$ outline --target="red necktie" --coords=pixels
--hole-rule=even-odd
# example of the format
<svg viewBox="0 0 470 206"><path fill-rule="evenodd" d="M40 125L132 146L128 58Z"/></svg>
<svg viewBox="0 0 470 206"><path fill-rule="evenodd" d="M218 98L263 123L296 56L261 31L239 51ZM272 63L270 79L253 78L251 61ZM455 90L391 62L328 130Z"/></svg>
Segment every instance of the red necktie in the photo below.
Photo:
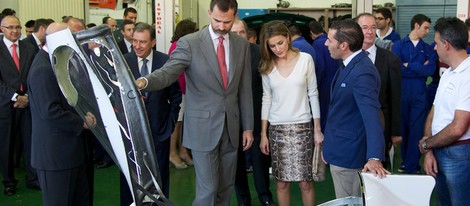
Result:
<svg viewBox="0 0 470 206"><path fill-rule="evenodd" d="M20 63L19 58L17 52L17 44L13 43L15 44L12 44L12 57L15 64L17 68L17 69L21 75L20 67ZM23 87L21 83L20 84L20 91L23 91Z"/></svg>
<svg viewBox="0 0 470 206"><path fill-rule="evenodd" d="M17 46L16 44L12 44L12 57L14 62L16 66L18 71L20 71L20 67L19 58L17 52Z"/></svg>
<svg viewBox="0 0 470 206"><path fill-rule="evenodd" d="M224 38L223 36L219 36L219 43L217 49L217 58L223 82L223 85L226 90L228 83L227 72L227 68L225 58L225 50L223 42Z"/></svg>

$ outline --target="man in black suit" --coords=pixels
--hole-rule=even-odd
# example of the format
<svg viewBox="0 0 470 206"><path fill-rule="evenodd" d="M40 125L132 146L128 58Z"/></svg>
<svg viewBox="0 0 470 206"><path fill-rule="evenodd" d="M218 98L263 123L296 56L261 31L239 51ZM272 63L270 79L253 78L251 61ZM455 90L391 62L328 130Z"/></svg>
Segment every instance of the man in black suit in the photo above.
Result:
<svg viewBox="0 0 470 206"><path fill-rule="evenodd" d="M273 204L272 194L269 188L270 186L269 173L270 161L270 157L262 153L260 148L261 120L261 115L262 93L263 93L261 76L258 69L261 57L260 49L258 45L250 42L251 58L252 79L253 113L255 118L253 135L254 137L254 147L250 148L249 153L251 151L253 171L253 177L259 200L263 206L269 206ZM245 160L245 153L242 147L239 147L238 152L238 157L236 174L235 189L236 194L239 205L251 205L251 198L248 183ZM231 31L247 39L247 25L243 20L237 19L232 26Z"/></svg>
<svg viewBox="0 0 470 206"><path fill-rule="evenodd" d="M165 196L169 197L169 163L170 138L179 114L181 99L181 91L177 81L163 89L151 92L142 93L145 104L157 156L159 171L162 182L162 190ZM139 23L135 28L133 35L133 51L124 56L135 78L144 76L160 68L168 59L168 55L151 49L156 45L155 33L155 29L151 26L145 23ZM127 190L127 201L121 193L121 205L128 205L132 202L128 187L123 178L121 178L121 192L123 192L123 189Z"/></svg>
<svg viewBox="0 0 470 206"><path fill-rule="evenodd" d="M135 23L136 23L138 14L136 9L131 7L129 7L125 9L123 15L123 19L126 19L131 21ZM119 28L119 30L115 30L113 33L113 35L116 41L117 42L121 41L124 37L120 30ZM121 24L121 28L123 27Z"/></svg>
<svg viewBox="0 0 470 206"><path fill-rule="evenodd" d="M38 188L36 173L30 164L31 156L31 114L29 108L27 91L28 87L26 82L30 67L35 54L31 45L20 42L19 39L21 35L21 24L17 17L13 16L5 16L1 22L1 29L5 35L0 41L0 132L0 170L3 176L4 194L10 196L16 194L16 189L17 181L14 176L13 161L13 146L17 136L20 135L22 139L25 163L26 175L26 186L32 188Z"/></svg>
<svg viewBox="0 0 470 206"><path fill-rule="evenodd" d="M133 21L125 19L122 23L121 30L122 36L123 34L123 39L117 43L120 50L123 55L124 55L132 51L132 47L133 33L135 25L135 24Z"/></svg>
<svg viewBox="0 0 470 206"><path fill-rule="evenodd" d="M376 37L375 33L376 25L375 17L369 13L363 13L356 18L356 22L360 25L364 34L364 40L362 49L369 53L369 57L375 65L379 73L381 81L381 86L379 94L379 99L384 120L384 134L386 146L387 149L393 145L399 143L401 136L400 124L401 112L400 108L401 86L401 71L399 58L389 51L380 47L378 47L374 44Z"/></svg>
<svg viewBox="0 0 470 206"><path fill-rule="evenodd" d="M33 33L21 41L23 42L31 44L34 48L34 53L36 54L42 47L45 43L45 40L46 30L49 25L54 22L52 19L38 19L35 21Z"/></svg>
<svg viewBox="0 0 470 206"><path fill-rule="evenodd" d="M50 61L49 55L45 50L41 49L35 57L28 80L30 87L29 92L32 114L32 124L33 128L32 139L32 164L37 170L39 179L42 189L42 193L43 205L89 205L91 196L89 188L89 177L87 176L86 155L86 139L83 135L84 128L96 125L96 119L90 112L86 117L84 121L68 103L66 99L61 92ZM67 29L67 25L62 23L52 23L47 31L48 35L56 31Z"/></svg>

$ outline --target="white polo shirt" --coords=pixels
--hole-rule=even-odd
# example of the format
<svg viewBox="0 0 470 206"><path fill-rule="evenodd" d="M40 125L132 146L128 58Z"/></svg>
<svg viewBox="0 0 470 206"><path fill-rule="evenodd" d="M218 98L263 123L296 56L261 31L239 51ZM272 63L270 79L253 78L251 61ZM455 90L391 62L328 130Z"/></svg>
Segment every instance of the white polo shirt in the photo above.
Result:
<svg viewBox="0 0 470 206"><path fill-rule="evenodd" d="M461 110L470 112L470 57L468 57L455 69L450 68L445 71L441 77L434 102L434 115L432 123L432 135L435 135L443 129L453 121L455 113L455 110ZM470 129L465 133L458 141L470 139Z"/></svg>

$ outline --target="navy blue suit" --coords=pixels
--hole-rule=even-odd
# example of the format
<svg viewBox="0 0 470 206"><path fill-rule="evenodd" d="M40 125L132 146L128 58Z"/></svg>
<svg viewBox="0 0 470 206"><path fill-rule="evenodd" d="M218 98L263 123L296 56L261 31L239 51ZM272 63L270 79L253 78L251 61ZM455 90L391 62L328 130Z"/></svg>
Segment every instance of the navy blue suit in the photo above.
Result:
<svg viewBox="0 0 470 206"><path fill-rule="evenodd" d="M324 134L325 138L323 155L325 160L330 164L341 167L352 169L358 169L363 167L369 158L379 158L384 161L384 136L380 118L380 107L379 98L380 78L377 70L365 52L361 51L358 55L353 58L345 68L340 68L334 78L331 90L331 96L330 105L326 127Z"/></svg>
<svg viewBox="0 0 470 206"><path fill-rule="evenodd" d="M178 118L178 114L180 109L180 104L182 100L182 94L177 80L176 82L165 88L160 90L149 92L145 100L145 104L157 156L159 171L162 182L162 190L165 196L169 198L169 161L170 137L174 129L175 124ZM138 64L138 59L135 52L133 51L123 56L130 67L132 73L136 79L140 77L140 70ZM166 54L153 50L151 72L152 72L162 67L169 57ZM128 190L130 199L125 200L121 198L121 205L129 205L132 201L127 184L122 185L123 181L121 181L121 193L123 189Z"/></svg>

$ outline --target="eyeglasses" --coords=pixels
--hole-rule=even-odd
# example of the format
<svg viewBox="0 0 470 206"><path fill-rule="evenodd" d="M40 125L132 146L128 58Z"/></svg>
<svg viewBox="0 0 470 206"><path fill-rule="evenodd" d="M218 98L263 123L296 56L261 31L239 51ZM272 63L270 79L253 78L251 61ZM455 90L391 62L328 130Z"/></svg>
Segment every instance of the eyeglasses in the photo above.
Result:
<svg viewBox="0 0 470 206"><path fill-rule="evenodd" d="M22 28L22 26L2 26L2 27L7 29L10 30L21 30Z"/></svg>

